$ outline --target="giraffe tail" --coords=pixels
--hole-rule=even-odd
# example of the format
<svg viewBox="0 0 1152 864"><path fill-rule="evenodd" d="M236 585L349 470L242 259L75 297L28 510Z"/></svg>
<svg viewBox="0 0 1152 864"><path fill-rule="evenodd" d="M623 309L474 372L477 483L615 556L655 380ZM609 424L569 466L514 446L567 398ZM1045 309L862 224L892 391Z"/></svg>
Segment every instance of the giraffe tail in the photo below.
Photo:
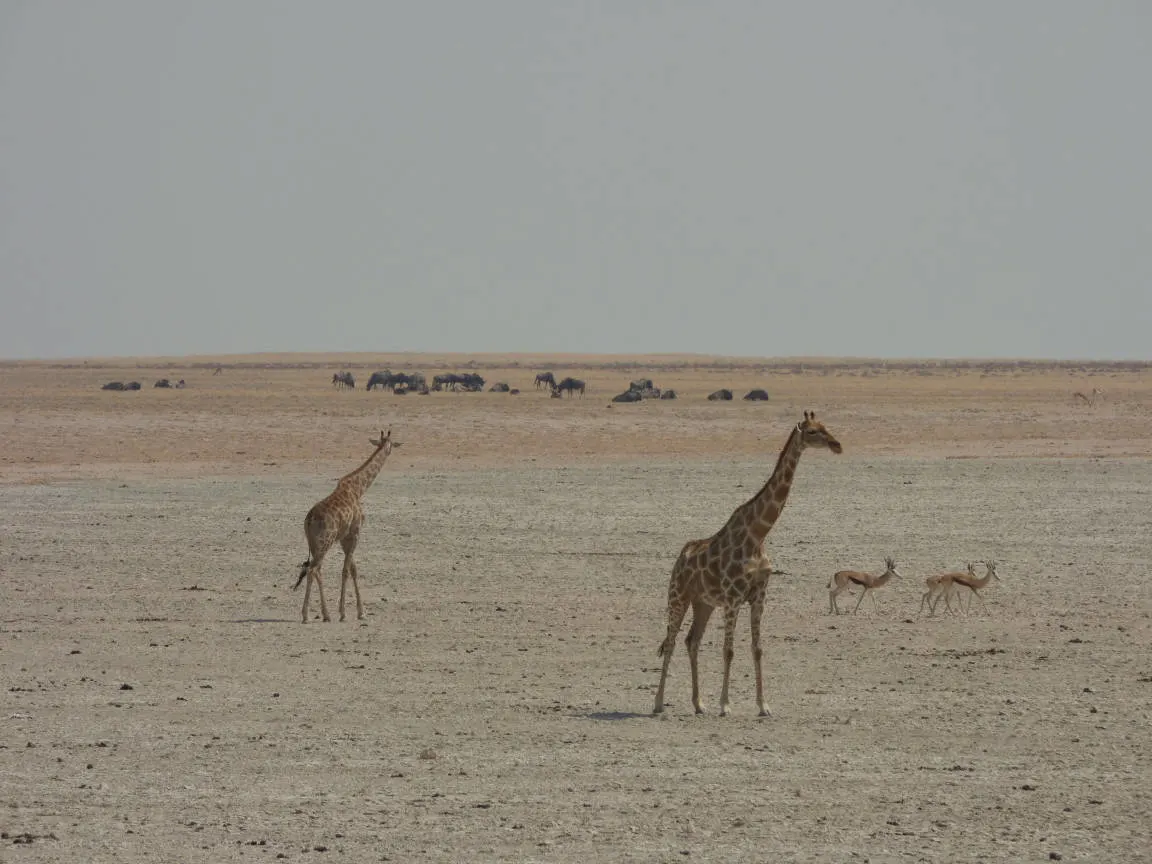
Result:
<svg viewBox="0 0 1152 864"><path fill-rule="evenodd" d="M301 567L299 576L292 590L297 590L307 574L311 561L310 559L306 559L300 566Z"/></svg>

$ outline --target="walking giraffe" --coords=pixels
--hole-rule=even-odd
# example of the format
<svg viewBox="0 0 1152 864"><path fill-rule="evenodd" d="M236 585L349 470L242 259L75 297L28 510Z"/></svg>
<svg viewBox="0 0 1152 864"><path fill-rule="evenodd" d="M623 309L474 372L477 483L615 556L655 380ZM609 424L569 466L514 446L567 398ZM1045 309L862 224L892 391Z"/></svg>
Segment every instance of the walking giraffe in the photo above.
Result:
<svg viewBox="0 0 1152 864"><path fill-rule="evenodd" d="M772 475L758 493L734 511L726 524L710 538L689 541L683 548L673 568L668 588L667 633L658 653L664 660L653 713L663 712L665 685L676 638L689 606L693 611L693 619L686 641L692 677L692 701L697 714L704 713L699 691L697 655L711 613L718 607L723 610L725 627L723 680L720 701L720 716L729 714L728 696L735 627L739 610L744 603L751 604L751 635L759 716L771 716L764 699L761 663L760 628L771 565L763 550L764 541L780 515L788 497L800 456L808 447L826 447L836 454L842 453L842 446L812 412L804 411L804 420L795 426L781 452Z"/></svg>
<svg viewBox="0 0 1152 864"><path fill-rule="evenodd" d="M358 584L358 572L353 557L364 518L361 500L365 492L375 479L393 447L400 444L392 442L390 428L385 434L382 430L380 440L370 439L376 450L362 465L339 480L334 491L311 508L305 519L304 527L310 556L302 565L294 590L307 578L302 611L302 622L307 624L310 595L314 580L319 592L322 620L330 622L321 579L321 567L325 555L338 540L342 545L344 556L339 603L339 618L342 623L345 619L345 596L347 580L351 577L356 600L358 620L363 620L364 614Z"/></svg>

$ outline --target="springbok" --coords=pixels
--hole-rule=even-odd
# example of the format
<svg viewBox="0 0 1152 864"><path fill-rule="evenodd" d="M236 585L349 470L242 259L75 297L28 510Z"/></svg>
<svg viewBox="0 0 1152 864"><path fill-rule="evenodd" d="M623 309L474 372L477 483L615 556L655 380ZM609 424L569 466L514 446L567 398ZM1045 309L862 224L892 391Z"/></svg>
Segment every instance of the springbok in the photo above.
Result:
<svg viewBox="0 0 1152 864"><path fill-rule="evenodd" d="M960 575L954 575L952 579L952 586L954 591L957 587L968 587L975 596L981 600L982 607L986 609L986 604L983 597L979 592L994 579L999 581L999 577L996 571L996 563L993 559L985 562L986 572L984 577L977 579L971 566L968 574ZM972 599L970 596L967 612L971 610Z"/></svg>
<svg viewBox="0 0 1152 864"><path fill-rule="evenodd" d="M829 594L830 614L839 614L839 609L835 598L852 585L862 586L863 590L853 611L855 615L864 598L870 590L881 587L893 578L900 576L896 568L896 562L890 557L885 560L886 570L879 576L851 570L838 571L833 575L828 584ZM876 602L873 595L874 607Z"/></svg>
<svg viewBox="0 0 1152 864"><path fill-rule="evenodd" d="M1078 398L1084 401L1090 408L1093 407L1098 396L1102 396L1104 391L1098 388L1093 387L1090 394L1086 395L1083 393L1078 391L1073 394L1073 398Z"/></svg>
<svg viewBox="0 0 1152 864"><path fill-rule="evenodd" d="M952 612L950 596L954 591L955 580L966 577L976 579L974 566L970 561L967 565L967 574L952 572L937 574L926 578L925 582L927 590L922 596L921 604L918 614L922 614L925 605L929 605L930 615L934 615L936 607L942 596L945 600L947 612Z"/></svg>

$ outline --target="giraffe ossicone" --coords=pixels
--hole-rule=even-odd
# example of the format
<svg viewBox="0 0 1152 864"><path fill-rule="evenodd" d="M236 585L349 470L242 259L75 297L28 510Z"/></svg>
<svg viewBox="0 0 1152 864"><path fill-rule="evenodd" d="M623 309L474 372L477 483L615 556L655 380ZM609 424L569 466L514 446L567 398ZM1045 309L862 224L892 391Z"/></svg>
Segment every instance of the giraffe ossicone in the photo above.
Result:
<svg viewBox="0 0 1152 864"><path fill-rule="evenodd" d="M826 448L836 454L842 453L842 445L811 411L804 411L804 419L793 428L779 456L774 471L758 493L735 509L725 525L711 537L689 541L682 549L674 565L668 588L667 631L657 655L664 658L653 714L663 712L665 686L676 638L689 607L694 616L686 641L691 672L693 705L697 714L704 713L698 682L698 650L712 611L720 607L724 615L724 666L720 705L721 717L729 713L729 684L736 622L739 610L747 602L751 607L751 636L759 715L771 716L764 699L760 629L771 565L762 545L784 508L802 451L810 447Z"/></svg>

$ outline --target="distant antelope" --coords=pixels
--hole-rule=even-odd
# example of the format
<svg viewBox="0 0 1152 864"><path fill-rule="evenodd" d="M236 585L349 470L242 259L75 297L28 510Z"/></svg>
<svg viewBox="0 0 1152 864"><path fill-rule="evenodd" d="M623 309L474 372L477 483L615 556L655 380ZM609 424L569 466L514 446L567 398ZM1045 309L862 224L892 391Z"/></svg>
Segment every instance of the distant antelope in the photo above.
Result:
<svg viewBox="0 0 1152 864"><path fill-rule="evenodd" d="M968 574L962 575L953 575L952 581L953 589L957 587L968 587L975 596L981 600L982 607L986 609L985 601L979 592L994 579L1000 581L996 569L996 562L992 560L985 562L986 572L985 576L979 579L975 577L974 570L970 565ZM972 600L970 596L968 608L970 612Z"/></svg>
<svg viewBox="0 0 1152 864"><path fill-rule="evenodd" d="M976 578L974 565L970 561L967 565L967 574L952 572L937 574L926 578L925 582L927 590L922 596L921 604L918 614L922 613L925 605L929 606L930 614L934 616L936 607L942 596L945 601L947 611L952 612L950 596L954 591L954 585L959 578Z"/></svg>
<svg viewBox="0 0 1152 864"><path fill-rule="evenodd" d="M877 576L867 573L849 570L838 571L833 575L828 584L829 594L830 614L839 614L839 609L835 598L852 585L862 586L863 590L853 611L854 615L870 590L881 587L893 578L900 576L896 568L896 562L890 557L885 560L886 568L882 575Z"/></svg>
<svg viewBox="0 0 1152 864"><path fill-rule="evenodd" d="M1093 407L1097 397L1103 395L1103 391L1098 388L1093 387L1089 395L1085 395L1084 393L1078 391L1073 394L1073 398L1078 398L1084 401L1089 407Z"/></svg>

